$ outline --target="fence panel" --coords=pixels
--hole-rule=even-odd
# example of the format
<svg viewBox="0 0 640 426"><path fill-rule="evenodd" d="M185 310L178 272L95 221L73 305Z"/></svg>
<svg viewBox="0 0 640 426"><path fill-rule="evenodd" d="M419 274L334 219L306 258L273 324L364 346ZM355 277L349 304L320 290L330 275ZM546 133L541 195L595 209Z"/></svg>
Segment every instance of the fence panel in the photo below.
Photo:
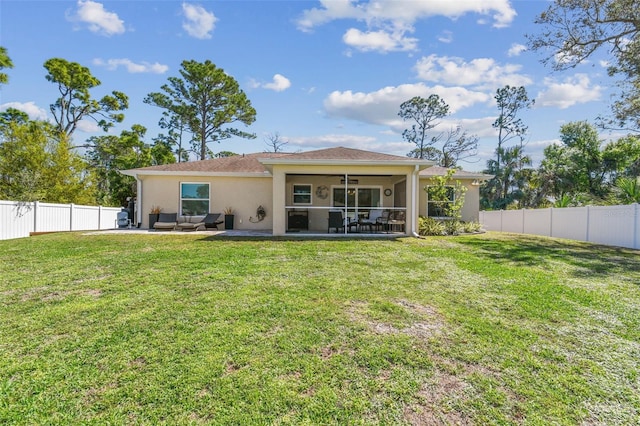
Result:
<svg viewBox="0 0 640 426"><path fill-rule="evenodd" d="M634 204L635 209L634 210L634 228L635 230L634 235L635 233L634 242L634 248L639 249L640 249L640 205L638 204Z"/></svg>
<svg viewBox="0 0 640 426"><path fill-rule="evenodd" d="M597 206L589 207L589 216L588 241L600 244L634 248L634 239L635 205L626 205L624 206Z"/></svg>
<svg viewBox="0 0 640 426"><path fill-rule="evenodd" d="M502 231L501 219L502 217L502 211L481 211L479 217L480 223L482 223L484 228L489 231Z"/></svg>
<svg viewBox="0 0 640 426"><path fill-rule="evenodd" d="M0 240L28 237L33 228L34 222L34 211L32 203L20 203L12 201L8 201L0 200Z"/></svg>
<svg viewBox="0 0 640 426"><path fill-rule="evenodd" d="M36 216L34 232L44 232L67 231L71 230L71 210L69 205L61 204L36 203Z"/></svg>
<svg viewBox="0 0 640 426"><path fill-rule="evenodd" d="M551 216L552 212L550 208L542 209L524 210L524 220L523 233L528 234L551 236Z"/></svg>
<svg viewBox="0 0 640 426"><path fill-rule="evenodd" d="M551 218L552 222L551 227L552 232L551 236L553 237L570 239L582 241L587 241L588 217L588 211L586 207L570 207L566 208L553 208Z"/></svg>
<svg viewBox="0 0 640 426"><path fill-rule="evenodd" d="M80 206L72 205L72 230L93 230L99 228L99 207L93 206Z"/></svg>
<svg viewBox="0 0 640 426"><path fill-rule="evenodd" d="M523 219L524 215L523 210L508 210L502 212L502 228L503 232L523 233Z"/></svg>
<svg viewBox="0 0 640 426"><path fill-rule="evenodd" d="M0 240L27 237L32 232L50 232L78 230L90 230L111 229L116 226L117 214L122 210L118 208L108 208L96 206L80 206L71 204L27 203L0 200Z"/></svg>
<svg viewBox="0 0 640 426"><path fill-rule="evenodd" d="M640 249L640 204L617 206L595 206L512 211L486 211L480 212L480 220L484 228L491 231L513 232L548 236L596 243L606 245ZM521 230L518 229L518 218L522 218ZM520 212L521 216L513 212Z"/></svg>

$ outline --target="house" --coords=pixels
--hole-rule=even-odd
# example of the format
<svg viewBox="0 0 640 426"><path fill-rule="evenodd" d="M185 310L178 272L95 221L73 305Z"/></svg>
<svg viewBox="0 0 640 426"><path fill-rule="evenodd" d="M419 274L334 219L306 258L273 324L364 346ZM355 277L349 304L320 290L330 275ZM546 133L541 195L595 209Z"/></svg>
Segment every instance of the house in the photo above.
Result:
<svg viewBox="0 0 640 426"><path fill-rule="evenodd" d="M350 221L348 226L336 228L332 232L375 232L378 228L361 226L356 223L365 224L369 217L389 215L396 220L394 230L411 236L417 231L418 216L429 214L427 187L432 176L446 173L446 169L435 167L431 161L340 147L298 153L258 153L190 162L169 164L121 171L137 179L137 222L148 228L148 214L152 206L160 206L163 212L177 212L179 217L201 216L207 213L221 213L230 206L235 214L234 229L271 230L276 237L292 232L327 233L329 211L338 210ZM486 175L459 171L453 176L467 187L462 215L464 221L478 220L479 200L479 182L491 177ZM261 205L267 213L260 221L257 210Z"/></svg>

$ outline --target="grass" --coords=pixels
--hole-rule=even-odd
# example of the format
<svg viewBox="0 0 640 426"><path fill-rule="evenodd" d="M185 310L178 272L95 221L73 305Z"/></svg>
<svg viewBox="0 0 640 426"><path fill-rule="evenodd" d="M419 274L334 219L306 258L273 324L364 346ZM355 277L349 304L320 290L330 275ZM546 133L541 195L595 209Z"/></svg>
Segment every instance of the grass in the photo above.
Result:
<svg viewBox="0 0 640 426"><path fill-rule="evenodd" d="M640 417L640 259L638 252L566 241L501 234L388 240L293 240L204 238L197 235L86 235L71 232L0 242L0 424L463 424L636 424Z"/></svg>

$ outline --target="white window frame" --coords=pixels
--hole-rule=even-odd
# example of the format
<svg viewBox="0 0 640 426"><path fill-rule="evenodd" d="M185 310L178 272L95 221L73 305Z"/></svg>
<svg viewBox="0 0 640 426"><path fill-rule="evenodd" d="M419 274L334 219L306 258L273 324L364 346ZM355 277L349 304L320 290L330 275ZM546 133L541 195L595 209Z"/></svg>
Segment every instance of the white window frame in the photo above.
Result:
<svg viewBox="0 0 640 426"><path fill-rule="evenodd" d="M292 185L292 204L295 205L312 205L313 203L313 186L312 184L302 183L295 183L293 184ZM304 196L308 195L309 196L309 202L296 202L296 195ZM305 186L309 188L309 190L308 194L306 192L302 193L296 193L296 187L302 187Z"/></svg>
<svg viewBox="0 0 640 426"><path fill-rule="evenodd" d="M383 193L384 187L381 185L368 185L364 184L362 185L349 185L347 189L351 189L355 190L355 199L357 207L355 206L348 206L349 209L365 210L372 209L380 209L384 207L384 198ZM360 189L375 189L379 190L379 198L380 206L359 206L359 201L358 190ZM345 185L331 185L331 207L338 209L343 209L347 206L335 206L335 198L334 193L335 189L345 189Z"/></svg>
<svg viewBox="0 0 640 426"><path fill-rule="evenodd" d="M450 216L430 216L429 213L429 204L432 203L436 203L429 200L429 188L434 187L436 187L436 185L427 185L426 188L427 188L426 195L426 211L427 217L430 217L438 219L449 219L452 217ZM452 194L453 198L449 201L449 204L455 203L456 199L456 195L455 186L453 185L445 185L445 187L453 189L452 190Z"/></svg>
<svg viewBox="0 0 640 426"><path fill-rule="evenodd" d="M194 182L188 181L190 182L180 182L179 197L179 216L185 216L183 209L183 201L187 200L190 201L202 201L206 200L208 202L208 206L207 210L210 210L211 206L211 186L210 182ZM207 198L183 198L183 184L207 185L208 191ZM202 215L194 215L197 216L205 216L210 212L208 211Z"/></svg>

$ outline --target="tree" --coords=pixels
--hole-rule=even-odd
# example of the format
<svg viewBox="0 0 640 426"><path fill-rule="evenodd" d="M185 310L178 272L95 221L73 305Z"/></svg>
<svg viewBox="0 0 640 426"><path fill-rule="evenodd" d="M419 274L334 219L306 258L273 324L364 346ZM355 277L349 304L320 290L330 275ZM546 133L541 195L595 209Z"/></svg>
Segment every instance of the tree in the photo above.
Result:
<svg viewBox="0 0 640 426"><path fill-rule="evenodd" d="M87 166L82 159L70 149L68 138L64 134L60 134L50 123L42 121L8 121L0 126L0 197L20 201L42 201L56 203L67 203L90 204L95 203L94 188L91 174L87 172Z"/></svg>
<svg viewBox="0 0 640 426"><path fill-rule="evenodd" d="M459 161L464 160L477 155L478 137L475 135L470 135L465 131L463 131L461 126L457 126L456 128L452 128L447 132L445 140L442 147L442 157L438 162L440 166L448 168L456 167Z"/></svg>
<svg viewBox="0 0 640 426"><path fill-rule="evenodd" d="M624 204L640 203L640 183L638 178L629 178L623 177L619 178L615 185L615 201Z"/></svg>
<svg viewBox="0 0 640 426"><path fill-rule="evenodd" d="M168 131L167 135L161 134L155 139L156 145L160 144L166 146L176 155L178 162L185 162L189 160L189 154L190 150L185 147L184 135L188 128L188 127L183 118L183 114L171 112L170 110L165 110L159 122L160 127Z"/></svg>
<svg viewBox="0 0 640 426"><path fill-rule="evenodd" d="M467 188L458 180L453 180L453 175L457 171L454 169L449 169L445 175L430 177L430 184L423 189L426 191L429 202L434 208L436 216L441 217L448 217L459 220L461 217L461 211L464 204L465 195Z"/></svg>
<svg viewBox="0 0 640 426"><path fill-rule="evenodd" d="M482 204L484 208L505 209L514 203L518 203L526 197L525 192L529 184L528 179L530 174L523 166L530 166L532 162L531 158L524 154L524 148L521 144L507 148L503 147L497 149L499 151L497 158L500 158L500 163L493 159L488 161L486 171L484 172L495 176L481 188Z"/></svg>
<svg viewBox="0 0 640 426"><path fill-rule="evenodd" d="M135 179L119 172L123 170L162 164L174 163L175 159L169 147L161 142L151 146L144 142L144 138L147 128L137 124L132 126L130 130L123 130L119 136L112 135L90 137L84 146L87 150L86 157L96 177L97 185L97 197L100 203L105 205L120 206L125 205L127 198L135 195Z"/></svg>
<svg viewBox="0 0 640 426"><path fill-rule="evenodd" d="M268 152L272 152L276 153L278 152L282 152L283 147L288 144L288 141L281 140L280 133L277 132L269 134L265 137L265 142L268 147Z"/></svg>
<svg viewBox="0 0 640 426"><path fill-rule="evenodd" d="M128 98L123 92L113 91L111 95L106 95L99 100L93 99L90 94L90 89L98 86L102 83L90 73L89 69L77 63L58 58L53 58L46 61L44 65L48 72L46 79L51 82L57 84L60 96L50 108L59 131L69 136L73 134L81 120L91 117L105 132L116 123L122 122L125 115L119 112L128 108Z"/></svg>
<svg viewBox="0 0 640 426"><path fill-rule="evenodd" d="M215 154L214 155L215 158L226 158L231 157L239 155L238 154L231 151L221 151Z"/></svg>
<svg viewBox="0 0 640 426"><path fill-rule="evenodd" d="M0 47L0 70L7 68L13 68L13 64L10 58L7 53L7 49L1 46ZM6 73L0 72L0 84L6 84L8 81L8 76Z"/></svg>
<svg viewBox="0 0 640 426"><path fill-rule="evenodd" d="M445 133L441 133L431 139L435 143L443 140L441 149L431 146L427 146L421 149L417 148L408 153L407 156L413 158L419 158L434 161L440 166L447 168L454 168L458 166L458 162L474 156L477 154L478 137L474 135L470 135L459 126L450 129Z"/></svg>
<svg viewBox="0 0 640 426"><path fill-rule="evenodd" d="M608 175L608 182L614 182L620 177L633 177L640 176L640 137L630 135L608 143L602 152L602 159L604 163L604 168Z"/></svg>
<svg viewBox="0 0 640 426"><path fill-rule="evenodd" d="M604 51L613 58L609 71L610 75L621 75L620 83L623 89L619 99L613 106L615 118L619 125L623 126L629 121L636 130L640 129L640 37L640 18L638 14L639 6L637 0L556 0L534 21L544 27L541 33L536 35L527 35L531 49L544 51L543 63L552 65L555 70L564 70L575 67L589 59L597 52Z"/></svg>
<svg viewBox="0 0 640 426"><path fill-rule="evenodd" d="M9 122L13 122L22 124L26 124L29 120L28 114L15 108L9 107L4 111L0 112L0 126L6 126Z"/></svg>
<svg viewBox="0 0 640 426"><path fill-rule="evenodd" d="M408 142L415 144L417 148L408 155L418 158L424 159L426 154L433 151L428 149L439 140L440 136L436 136L429 138L429 132L439 124L441 119L445 117L449 114L449 106L437 94L432 94L427 99L417 96L409 100L402 103L398 115L405 121L409 120L415 122L410 129L405 129L402 134L403 138Z"/></svg>
<svg viewBox="0 0 640 426"><path fill-rule="evenodd" d="M602 200L606 195L608 191L605 178L607 172L603 159L601 148L602 143L594 126L586 122L573 122L563 125L560 130L560 136L561 144L548 146L544 151L544 158L540 166L541 174L545 176L548 182L549 195L557 199L567 195L577 202L595 201Z"/></svg>
<svg viewBox="0 0 640 426"><path fill-rule="evenodd" d="M209 152L206 144L216 142L235 136L245 138L255 138L254 134L248 133L227 125L238 122L249 125L255 121L256 112L235 79L216 66L209 59L203 63L192 61L182 61L181 77L169 77L169 82L161 87L162 91L151 93L144 99L145 103L160 107L179 117L188 127L193 136L193 140L198 149L200 159L204 160Z"/></svg>
<svg viewBox="0 0 640 426"><path fill-rule="evenodd" d="M504 151L506 144L516 138L521 146L522 146L528 128L517 115L523 109L527 109L532 107L535 101L529 99L526 90L523 86L518 87L506 86L497 90L495 97L499 112L498 116L492 125L498 132L498 143L496 151L496 164L499 168L502 162L500 156Z"/></svg>

